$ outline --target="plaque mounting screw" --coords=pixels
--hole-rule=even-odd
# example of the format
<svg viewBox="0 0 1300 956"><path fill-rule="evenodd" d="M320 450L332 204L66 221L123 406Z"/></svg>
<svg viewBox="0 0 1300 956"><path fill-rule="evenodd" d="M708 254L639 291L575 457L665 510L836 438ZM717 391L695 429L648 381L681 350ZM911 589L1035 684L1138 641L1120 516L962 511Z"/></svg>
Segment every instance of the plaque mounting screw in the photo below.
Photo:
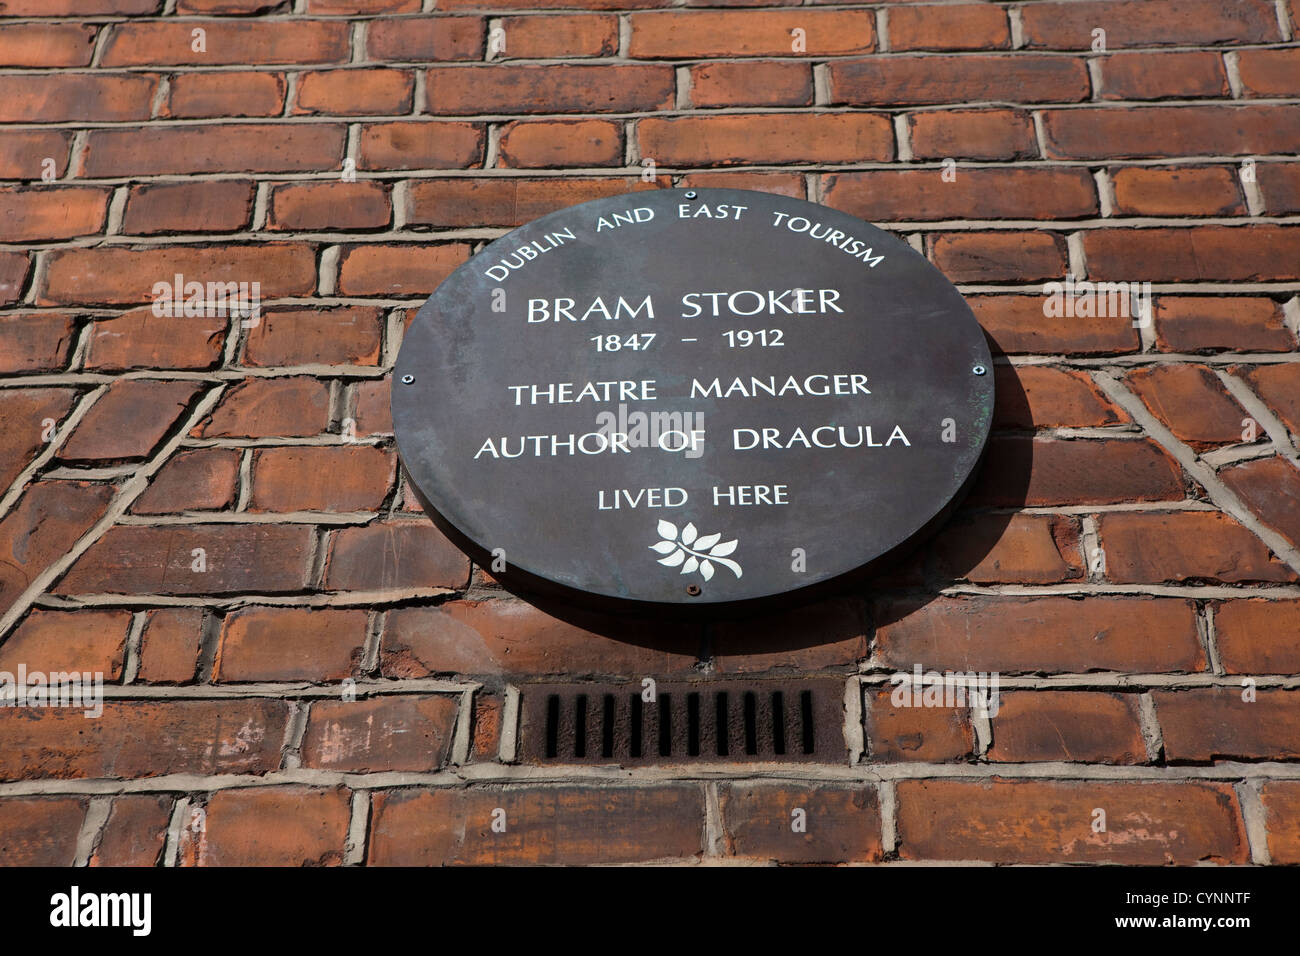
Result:
<svg viewBox="0 0 1300 956"><path fill-rule="evenodd" d="M684 194L686 199L691 200L696 199L697 193L693 191L688 191Z"/></svg>
<svg viewBox="0 0 1300 956"><path fill-rule="evenodd" d="M986 368L982 365L977 365L973 367L972 371L975 375L980 376L986 374Z"/></svg>
<svg viewBox="0 0 1300 956"><path fill-rule="evenodd" d="M699 585L695 584L692 584L687 586L686 590L689 596L698 596L702 593Z"/></svg>
<svg viewBox="0 0 1300 956"><path fill-rule="evenodd" d="M405 374L407 375L403 375L401 380L403 384L412 384L414 381L414 376L410 374Z"/></svg>

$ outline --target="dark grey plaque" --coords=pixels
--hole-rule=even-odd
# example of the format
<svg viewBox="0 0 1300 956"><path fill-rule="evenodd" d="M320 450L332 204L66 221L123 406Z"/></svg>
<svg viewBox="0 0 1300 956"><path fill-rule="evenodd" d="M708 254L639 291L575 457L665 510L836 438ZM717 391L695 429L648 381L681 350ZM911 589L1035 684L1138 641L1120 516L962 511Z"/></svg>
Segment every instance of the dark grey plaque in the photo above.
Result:
<svg viewBox="0 0 1300 956"><path fill-rule="evenodd" d="M908 244L852 216L800 200L742 189L643 191L586 203L542 217L493 242L444 281L413 319L396 364L391 405L401 457L426 510L453 541L507 584L564 597L584 606L659 612L693 607L728 612L767 602L794 602L883 567L939 524L965 493L985 446L994 399L991 356L981 330L957 289Z"/></svg>

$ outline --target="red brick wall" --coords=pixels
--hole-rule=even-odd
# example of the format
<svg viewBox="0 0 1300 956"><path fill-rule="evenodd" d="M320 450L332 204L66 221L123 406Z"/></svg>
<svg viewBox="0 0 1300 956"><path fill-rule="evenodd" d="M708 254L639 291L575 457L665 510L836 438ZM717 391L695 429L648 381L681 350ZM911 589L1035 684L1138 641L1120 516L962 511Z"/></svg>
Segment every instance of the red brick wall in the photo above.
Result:
<svg viewBox="0 0 1300 956"><path fill-rule="evenodd" d="M98 720L67 709L0 709L0 861L60 864L567 862L669 859L1300 862L1300 450L1300 162L1300 51L1297 0L1130 0L847 4L598 0L344 0L0 0L0 669L103 671L107 701ZM486 241L549 210L606 194L668 186L741 186L825 202L901 234L962 288L997 349L998 412L988 462L967 506L917 559L866 589L782 616L689 630L646 622L638 639L597 636L508 595L435 533L400 479L387 405L388 377L406 322L438 282ZM513 764L517 689L542 678L773 677L817 672L846 682L845 748L814 764L686 762L632 770ZM155 318L151 288L178 273L199 280L259 281L266 311L256 328L223 318ZM1000 711L893 706L889 676L914 667L999 672ZM1155 318L1046 316L1042 284L1067 277L1153 283ZM794 807L807 811L807 833L791 832Z"/></svg>

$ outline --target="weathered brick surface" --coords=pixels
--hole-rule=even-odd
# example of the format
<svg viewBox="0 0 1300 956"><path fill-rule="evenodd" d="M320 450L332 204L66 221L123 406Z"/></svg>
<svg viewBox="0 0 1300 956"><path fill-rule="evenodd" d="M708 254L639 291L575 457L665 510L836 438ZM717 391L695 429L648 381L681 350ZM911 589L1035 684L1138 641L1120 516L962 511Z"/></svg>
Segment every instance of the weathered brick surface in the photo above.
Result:
<svg viewBox="0 0 1300 956"><path fill-rule="evenodd" d="M347 832L351 796L345 789L317 789L302 787L269 787L221 791L208 799L200 826L191 826L182 831L181 861L187 865L218 866L317 866L338 865L342 860L342 848Z"/></svg>
<svg viewBox="0 0 1300 956"><path fill-rule="evenodd" d="M766 0L298 0L0 0L0 668L102 672L109 697L98 720L68 708L0 708L0 778L24 789L0 798L0 863L112 865L736 862L1297 863L1300 601L1300 297L1297 0L889 0L868 4ZM994 430L969 496L934 538L869 581L799 608L707 623L607 619L507 592L428 521L398 461L389 396L400 339L427 295L482 244L542 215L589 199L662 188L743 188L812 200L883 225L958 283L994 351ZM569 766L520 768L512 697L553 681L732 678L762 683L811 676L845 684L845 741L796 766L680 762L575 776ZM901 707L892 678L919 668L1005 675L997 712L984 717L968 701ZM259 283L261 315L155 315L159 282ZM1064 315L1046 283L1151 282L1151 323L1114 309Z"/></svg>
<svg viewBox="0 0 1300 956"><path fill-rule="evenodd" d="M1174 783L1015 781L995 778L984 781L927 780L902 782L898 786L900 855L908 859L992 861L1122 863L1151 865L1198 862L1243 863L1249 856L1237 798L1229 785L1216 783ZM1093 832L1092 825L1097 807L1106 812L1106 832Z"/></svg>
<svg viewBox="0 0 1300 956"><path fill-rule="evenodd" d="M511 787L502 789L381 791L373 795L370 862L379 865L551 864L613 863L695 858L703 852L703 790L697 784L639 788ZM493 831L493 813L503 810L505 832Z"/></svg>

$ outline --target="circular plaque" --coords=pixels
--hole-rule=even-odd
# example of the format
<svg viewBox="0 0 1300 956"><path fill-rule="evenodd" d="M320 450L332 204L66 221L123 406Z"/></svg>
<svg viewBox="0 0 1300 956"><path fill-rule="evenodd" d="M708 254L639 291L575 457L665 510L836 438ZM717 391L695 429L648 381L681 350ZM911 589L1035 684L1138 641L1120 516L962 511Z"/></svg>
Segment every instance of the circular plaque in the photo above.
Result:
<svg viewBox="0 0 1300 956"><path fill-rule="evenodd" d="M907 547L935 529L964 495L985 447L995 398L991 358L983 333L957 289L912 247L866 222L817 204L743 189L668 189L603 198L546 215L491 243L446 279L415 316L401 348L392 385L392 409L400 455L423 506L445 534L504 583L586 606L656 613L694 608L731 612L763 603L795 603L870 571L887 569Z"/></svg>

